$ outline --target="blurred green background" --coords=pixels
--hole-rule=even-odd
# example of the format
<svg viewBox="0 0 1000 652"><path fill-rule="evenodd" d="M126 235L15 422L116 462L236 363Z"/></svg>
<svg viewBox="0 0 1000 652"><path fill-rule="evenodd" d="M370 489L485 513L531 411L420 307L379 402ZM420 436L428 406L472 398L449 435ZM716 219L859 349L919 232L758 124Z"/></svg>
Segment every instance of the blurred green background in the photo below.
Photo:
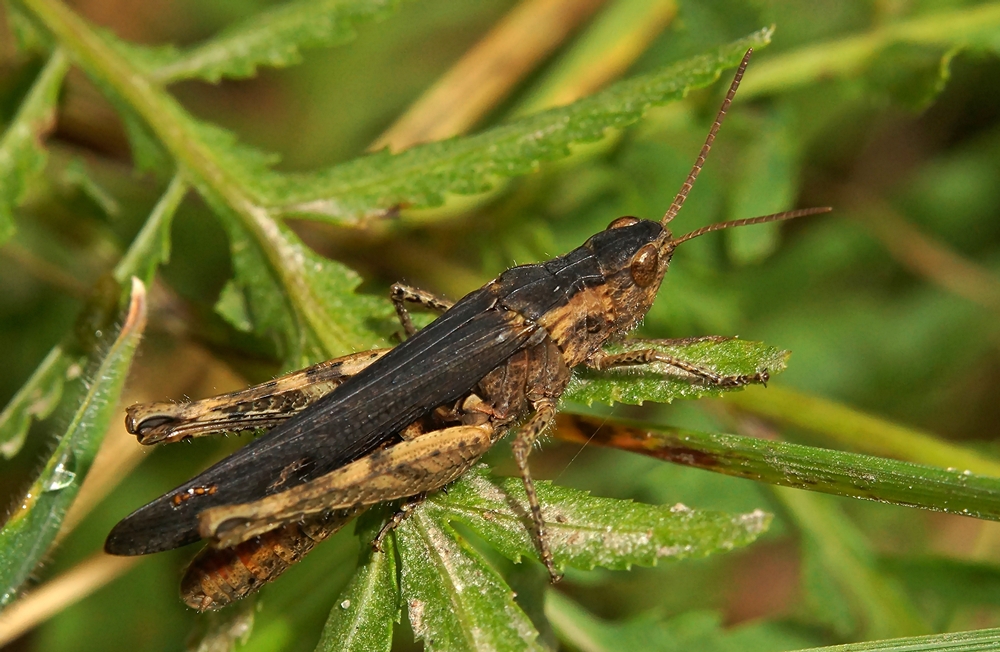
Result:
<svg viewBox="0 0 1000 652"><path fill-rule="evenodd" d="M984 4L928 0L761 2L684 2L626 73L646 72L775 24L773 43L756 55L707 165L673 229L684 232L710 222L806 206L832 205L834 212L771 229L733 231L692 242L680 251L641 332L667 338L720 333L761 341L793 351L788 370L774 384L825 397L996 456L1000 413L1000 23L960 22ZM642 641L648 630L667 628L682 649L781 650L880 637L1000 626L1000 527L971 519L813 495L804 502L761 485L614 452L551 442L532 460L537 475L601 495L731 510L776 512L776 522L763 540L739 552L649 569L571 574L560 590L599 618L620 621L619 641ZM361 273L362 291L382 296L397 279L456 299L513 264L542 260L569 250L620 214L656 218L668 207L710 125L728 79L650 113L637 125L474 201L453 197L445 207L348 227L301 221L292 225L309 245ZM407 2L381 22L359 24L357 38L344 46L305 50L302 64L216 84L186 81L170 89L193 114L232 130L246 143L281 155L282 170L306 170L354 159L516 4L505 0L421 0ZM16 214L18 233L0 252L0 402L7 402L70 327L90 289L116 263L165 187L166 178L134 172L125 132L115 110L79 71L72 71L62 92L48 167ZM232 272L225 233L208 208L192 193L174 219L172 256L154 291L150 321L125 401L200 397L271 377L281 368L273 344L234 331L211 310ZM17 650L182 649L198 619L175 598L179 574L190 550L153 556L10 645ZM358 544L349 531L329 542L264 593L248 649L313 649L326 615L353 569ZM36 576L50 579L95 553L115 521L242 441L232 438L151 451L49 557ZM83 0L73 10L125 39L145 44L197 44L250 12L269 8L265 2ZM754 417L736 416L717 400L615 412L714 432L775 432ZM610 0L477 123L478 129L500 121L557 72L605 11L627 3ZM10 121L45 60L16 50L5 27L0 36L0 124ZM68 416L35 426L21 454L0 466L0 495L12 505L31 479ZM509 567L514 587L539 591L537 568ZM915 23L932 32L923 42L894 40L892 30ZM825 445L817 434L781 430L789 440ZM500 472L514 472L505 450L491 454ZM808 529L803 513L816 515L824 528ZM865 602L888 591L891 605Z"/></svg>

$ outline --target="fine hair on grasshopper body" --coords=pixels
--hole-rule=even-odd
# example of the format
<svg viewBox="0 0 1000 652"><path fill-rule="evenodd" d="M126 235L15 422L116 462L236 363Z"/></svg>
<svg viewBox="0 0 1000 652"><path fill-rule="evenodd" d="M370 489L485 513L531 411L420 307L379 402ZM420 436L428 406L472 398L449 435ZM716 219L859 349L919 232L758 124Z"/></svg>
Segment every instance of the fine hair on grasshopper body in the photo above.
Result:
<svg viewBox="0 0 1000 652"><path fill-rule="evenodd" d="M829 208L807 209L710 225L675 238L666 226L680 210L703 165L749 60L747 51L698 158L669 209L659 222L621 216L574 251L542 263L514 267L454 304L397 284L391 295L408 338L392 351L324 363L354 365L356 370L320 398L287 397L279 402L288 419L263 436L179 487L133 513L113 529L105 545L108 553L132 555L165 550L205 538L230 547L272 530L341 510L424 493L440 488L469 468L514 422L522 421L511 448L526 490L539 556L554 580L558 578L527 462L533 443L551 423L573 368L582 365L599 370L659 362L713 385L731 387L768 380L766 369L750 375L725 376L647 348L615 354L605 353L602 346L634 329L652 305L677 246L711 231L826 212ZM133 406L127 426L145 443L200 433L198 426L186 426L188 417ZM277 421L260 413L268 398L234 407L218 404L231 420L227 428L244 429ZM444 312L442 316L417 333L403 303L416 302ZM323 374L304 370L302 379Z"/></svg>

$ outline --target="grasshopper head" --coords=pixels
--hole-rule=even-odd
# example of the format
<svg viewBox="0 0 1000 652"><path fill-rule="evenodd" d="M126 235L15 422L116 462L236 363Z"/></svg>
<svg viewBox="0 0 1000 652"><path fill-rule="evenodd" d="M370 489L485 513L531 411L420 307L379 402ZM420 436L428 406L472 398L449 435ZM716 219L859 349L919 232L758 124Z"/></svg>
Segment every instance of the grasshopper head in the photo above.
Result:
<svg viewBox="0 0 1000 652"><path fill-rule="evenodd" d="M591 250L597 259L606 283L605 296L611 319L611 332L625 332L635 326L646 313L654 300L667 269L674 250L671 232L662 223L630 217L620 217L613 221L607 229L591 237L585 245Z"/></svg>

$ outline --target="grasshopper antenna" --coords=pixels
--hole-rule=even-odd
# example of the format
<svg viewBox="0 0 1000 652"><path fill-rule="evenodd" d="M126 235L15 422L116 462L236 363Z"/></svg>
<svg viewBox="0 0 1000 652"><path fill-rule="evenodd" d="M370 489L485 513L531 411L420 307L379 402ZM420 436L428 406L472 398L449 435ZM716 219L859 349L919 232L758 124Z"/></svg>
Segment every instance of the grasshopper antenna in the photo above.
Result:
<svg viewBox="0 0 1000 652"><path fill-rule="evenodd" d="M740 219L707 225L674 239L670 240L668 244L675 247L679 244L710 232L736 227L770 222L787 220L805 216L831 212L833 207L813 207L815 208L799 209L751 218Z"/></svg>
<svg viewBox="0 0 1000 652"><path fill-rule="evenodd" d="M682 207L704 164L724 118L734 98L741 81L753 51L751 47L745 54L738 68L734 78L704 144L694 165L674 200L662 219L661 224L665 225L674 219Z"/></svg>

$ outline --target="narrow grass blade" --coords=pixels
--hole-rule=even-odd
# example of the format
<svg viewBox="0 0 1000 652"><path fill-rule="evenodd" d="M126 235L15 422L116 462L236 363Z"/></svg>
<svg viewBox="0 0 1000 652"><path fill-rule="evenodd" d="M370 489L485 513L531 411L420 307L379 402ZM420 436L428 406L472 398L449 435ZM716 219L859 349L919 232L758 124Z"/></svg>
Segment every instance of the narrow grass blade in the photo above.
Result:
<svg viewBox="0 0 1000 652"><path fill-rule="evenodd" d="M726 434L709 434L663 427L653 430L619 421L563 414L559 419L558 437L584 444L595 444L628 450L685 465L774 484L892 504L964 515L989 520L1000 520L1000 479L963 471L949 470L872 456Z"/></svg>
<svg viewBox="0 0 1000 652"><path fill-rule="evenodd" d="M944 441L931 434L884 420L830 400L781 387L769 387L764 391L758 388L751 388L745 393L727 395L726 402L737 406L742 410L815 432L834 442L868 453L893 457L923 464L936 465L1000 477L1000 463L976 452Z"/></svg>
<svg viewBox="0 0 1000 652"><path fill-rule="evenodd" d="M1000 649L1000 629L984 629L971 631L874 641L800 650L796 652L982 652Z"/></svg>
<svg viewBox="0 0 1000 652"><path fill-rule="evenodd" d="M42 558L58 532L62 519L84 480L113 417L129 366L146 323L146 297L144 285L136 279L133 283L133 290L128 312L118 336L97 369L75 415L43 469L0 533L0 606L9 604Z"/></svg>

